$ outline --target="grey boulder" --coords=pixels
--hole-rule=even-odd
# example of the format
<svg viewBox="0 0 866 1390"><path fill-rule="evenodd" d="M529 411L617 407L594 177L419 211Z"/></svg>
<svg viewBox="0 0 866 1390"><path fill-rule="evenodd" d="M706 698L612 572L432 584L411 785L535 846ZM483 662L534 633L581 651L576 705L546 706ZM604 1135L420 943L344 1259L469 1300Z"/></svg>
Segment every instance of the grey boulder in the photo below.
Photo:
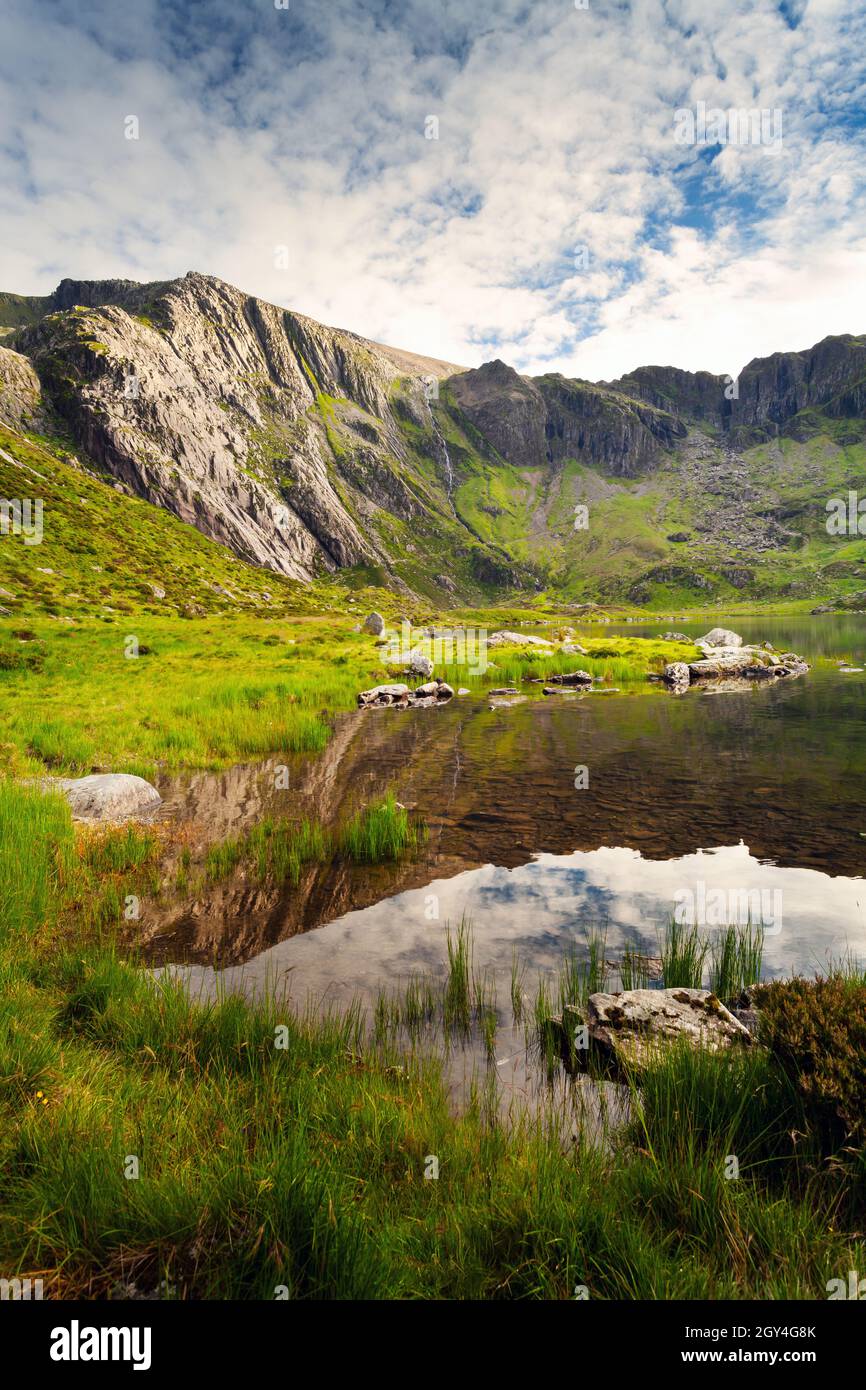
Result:
<svg viewBox="0 0 866 1390"><path fill-rule="evenodd" d="M74 819L88 820L123 821L152 813L161 803L162 798L156 788L141 777L120 773L92 774L78 779L46 778L43 784L46 790L59 790L65 795L71 807Z"/></svg>
<svg viewBox="0 0 866 1390"><path fill-rule="evenodd" d="M697 645L701 646L735 648L742 646L743 642L742 637L732 631L718 627L712 629L702 638L697 640Z"/></svg>
<svg viewBox="0 0 866 1390"><path fill-rule="evenodd" d="M585 1066L588 1054L619 1075L635 1075L658 1057L662 1048L669 1043L683 1043L715 1052L751 1045L753 1039L749 1030L710 990L684 988L640 989L615 993L596 993L589 996L584 1014L577 1008L568 1005L551 1023L559 1033L561 1054L566 1062L579 1067ZM575 1047L575 1038L582 1026L587 1030L588 1052Z"/></svg>

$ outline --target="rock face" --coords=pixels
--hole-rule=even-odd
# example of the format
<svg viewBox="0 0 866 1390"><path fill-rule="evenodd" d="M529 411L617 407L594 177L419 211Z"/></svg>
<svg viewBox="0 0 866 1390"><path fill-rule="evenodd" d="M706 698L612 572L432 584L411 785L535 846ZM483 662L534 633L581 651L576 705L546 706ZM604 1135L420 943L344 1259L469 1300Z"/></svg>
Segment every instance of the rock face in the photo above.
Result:
<svg viewBox="0 0 866 1390"><path fill-rule="evenodd" d="M462 414L502 458L517 467L541 467L573 458L604 467L621 476L632 476L663 447L669 447L685 433L685 427L666 411L640 403L604 386L567 379L557 373L533 379L522 377L499 359L450 379L448 385Z"/></svg>
<svg viewBox="0 0 866 1390"><path fill-rule="evenodd" d="M866 400L866 337L830 337L812 349L752 361L739 376L738 399L727 400L725 377L649 365L611 383L570 379L556 373L526 378L498 360L469 371L369 341L251 296L214 277L193 272L177 280L150 283L63 280L51 296L0 295L0 330L11 327L0 348L0 425L74 438L79 466L108 476L118 490L166 509L248 561L302 582L356 565L402 594L448 603L459 594L481 599L502 588L542 591L560 570L559 548L566 539L569 562L597 584L599 598L647 603L665 586L704 598L720 587L747 590L763 577L748 563L762 552L796 550L812 520L799 478L781 479L769 506L737 449L786 433L798 441L824 429L834 448L861 440ZM690 530L671 530L682 509L653 518L659 552L626 534L613 570L599 571L593 545L570 534L571 514L624 490L621 482L661 466L669 501L689 501ZM812 575L792 580L792 597L812 593ZM438 401L429 401L429 374L446 383ZM460 489L470 479L481 482L475 500ZM825 565L820 583L846 576ZM668 541L678 543L677 564L664 551Z"/></svg>
<svg viewBox="0 0 866 1390"><path fill-rule="evenodd" d="M753 359L737 378L737 397L728 400L729 377L702 372L694 373L671 367L643 367L611 384L610 389L639 398L682 419L707 423L725 432L732 442L741 445L776 437L802 411L818 406L837 418L856 417L866 409L866 338L846 334L828 337L806 351L779 352L762 359Z"/></svg>
<svg viewBox="0 0 866 1390"><path fill-rule="evenodd" d="M36 372L27 358L4 347L0 347L0 421L5 421L17 429L30 430L39 430L43 420L40 383Z"/></svg>
<svg viewBox="0 0 866 1390"><path fill-rule="evenodd" d="M160 794L150 783L138 776L114 773L110 774L96 774L77 779L49 778L43 781L44 788L61 790L68 800L75 819L118 822L149 815L161 804Z"/></svg>
<svg viewBox="0 0 866 1390"><path fill-rule="evenodd" d="M658 1054L660 1047L669 1042L683 1042L715 1051L751 1045L751 1032L710 991L690 988L640 989L613 994L596 992L589 997L585 1014L573 1007L566 1009L561 1017L554 1020L554 1029L559 1032L563 1059L582 1067L590 1058L622 1076L636 1074ZM590 1054L574 1048L575 1030L586 1025Z"/></svg>

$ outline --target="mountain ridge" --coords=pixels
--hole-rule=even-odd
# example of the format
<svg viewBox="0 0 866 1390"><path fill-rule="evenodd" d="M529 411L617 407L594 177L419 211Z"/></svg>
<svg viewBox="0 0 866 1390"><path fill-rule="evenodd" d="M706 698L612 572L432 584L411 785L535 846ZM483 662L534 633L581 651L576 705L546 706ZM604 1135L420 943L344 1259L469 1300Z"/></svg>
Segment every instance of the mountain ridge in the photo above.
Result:
<svg viewBox="0 0 866 1390"><path fill-rule="evenodd" d="M830 335L812 348L753 359L736 379L670 367L640 367L618 380L591 382L554 373L526 377L499 359L470 369L377 343L251 296L219 279L192 271L174 281L62 281L50 296L0 295L0 419L15 429L69 438L115 486L165 509L254 564L302 582L337 573L448 603L455 594L478 599L491 591L557 589L573 597L653 595L653 572L666 564L683 573L661 587L732 592L725 571L780 591L786 561L800 587L823 593L827 561L820 532L821 470L814 465L814 440L824 441L826 485L857 483L865 474L866 336ZM609 528L611 506L621 521L629 513L624 544L598 530L578 539L571 519L581 504ZM730 515L723 525L703 517L708 488ZM815 573L799 579L805 558ZM692 485L706 471L708 487Z"/></svg>

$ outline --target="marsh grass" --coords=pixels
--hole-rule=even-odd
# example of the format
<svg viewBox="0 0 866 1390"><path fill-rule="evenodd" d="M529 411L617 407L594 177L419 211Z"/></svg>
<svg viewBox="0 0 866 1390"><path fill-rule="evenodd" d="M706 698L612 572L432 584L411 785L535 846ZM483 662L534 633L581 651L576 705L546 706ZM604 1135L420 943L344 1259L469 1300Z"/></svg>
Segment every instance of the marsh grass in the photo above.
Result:
<svg viewBox="0 0 866 1390"><path fill-rule="evenodd" d="M619 968L620 981L623 990L645 989L649 987L650 980L649 963L646 954L633 947L628 946L622 952Z"/></svg>
<svg viewBox="0 0 866 1390"><path fill-rule="evenodd" d="M96 764L152 778L156 771L193 767L214 769L274 753L320 752L330 740L334 713L354 708L358 691L384 678L384 667L369 638L346 632L346 618L300 617L282 619L232 615L190 623L142 613L133 629L152 654L130 660L124 656L124 626L87 619L68 629L40 618L33 621L40 641L41 669L2 669L4 717L3 763L15 775L38 775L46 770L80 776Z"/></svg>
<svg viewBox="0 0 866 1390"><path fill-rule="evenodd" d="M415 852L426 837L424 826L411 823L407 810L397 802L393 792L389 792L383 799L357 813L343 828L339 838L339 846L342 853L359 863L380 863L390 860L397 860L407 853Z"/></svg>
<svg viewBox="0 0 866 1390"><path fill-rule="evenodd" d="M750 921L742 926L731 924L724 928L718 938L710 945L710 964L709 987L721 1000L729 1000L740 994L744 988L759 981L762 967L764 932L762 925L754 926Z"/></svg>
<svg viewBox="0 0 866 1390"><path fill-rule="evenodd" d="M795 1046L780 1066L771 1050L728 1055L671 1049L659 1055L633 1092L631 1122L565 1146L544 1107L497 1105L496 1068L488 1067L462 1113L453 1112L442 1057L393 1035L407 1018L422 1029L445 1004L429 983L416 978L405 998L381 996L370 1032L359 1010L296 1009L270 995L253 1004L221 992L211 1004L198 1003L169 975L156 980L80 927L74 940L58 935L57 921L78 909L68 898L80 849L64 801L0 783L0 1077L0 1266L9 1277L39 1270L49 1297L119 1297L173 1283L178 1299L272 1299L281 1285L296 1299L571 1299L577 1283L602 1299L824 1299L827 1279L864 1266L864 1197L855 1162L824 1148L796 1070ZM460 1028L469 1010L490 1056L492 982L474 967L469 923L453 930L448 965L449 1013ZM863 1009L863 984L854 977L832 990L832 1038ZM132 886L150 870L141 846L121 843L98 853ZM542 982L535 1002L540 1016L551 1012L551 992ZM124 1178L126 1154L140 1159L140 1181ZM429 1155L439 1159L439 1179L424 1180ZM729 1156L738 1158L739 1178L726 1175ZM826 1054L826 1077L833 1081L833 1053Z"/></svg>
<svg viewBox="0 0 866 1390"><path fill-rule="evenodd" d="M702 938L696 925L682 923L672 916L661 940L659 952L661 958L664 984L666 988L701 988L705 963L710 945Z"/></svg>
<svg viewBox="0 0 866 1390"><path fill-rule="evenodd" d="M426 837L426 829L421 822L411 822L405 809L397 803L392 792L379 801L360 811L335 833L314 820L304 819L299 822L266 816L247 832L227 837L209 846L204 857L205 878L213 882L229 876L241 865L249 866L260 881L298 886L303 866L315 863L325 863L338 853L357 863L372 864L398 860L407 854L415 852ZM175 887L187 886L189 861L182 868Z"/></svg>
<svg viewBox="0 0 866 1390"><path fill-rule="evenodd" d="M478 692L489 686L515 685L528 695L533 693L532 680L584 670L604 684L620 687L645 687L647 675L660 673L666 663L679 660L694 660L701 653L690 643L667 643L649 638L614 637L593 638L580 636L574 640L586 649L586 654L566 654L554 648L548 651L530 646L506 646L489 648L490 669L480 674L472 670L470 663L447 662L436 672L452 685L462 685Z"/></svg>

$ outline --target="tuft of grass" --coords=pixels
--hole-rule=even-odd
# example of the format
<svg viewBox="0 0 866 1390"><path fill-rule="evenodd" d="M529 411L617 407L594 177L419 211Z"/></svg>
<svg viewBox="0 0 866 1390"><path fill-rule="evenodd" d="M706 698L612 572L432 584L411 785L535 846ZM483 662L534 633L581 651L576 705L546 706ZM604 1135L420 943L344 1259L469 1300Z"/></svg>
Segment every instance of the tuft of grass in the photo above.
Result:
<svg viewBox="0 0 866 1390"><path fill-rule="evenodd" d="M708 951L708 945L700 936L697 926L685 924L672 917L660 945L664 986L668 988L702 988L704 965Z"/></svg>
<svg viewBox="0 0 866 1390"><path fill-rule="evenodd" d="M405 853L417 850L426 835L423 828L411 823L408 813L397 801L393 793L388 793L382 800L358 813L344 826L339 839L339 848L345 856L359 863L377 863L399 860Z"/></svg>
<svg viewBox="0 0 866 1390"><path fill-rule="evenodd" d="M729 1000L740 994L746 986L757 983L760 978L763 954L764 931L762 926L753 926L751 920L742 927L732 923L723 929L718 939L712 943L710 950L711 961L709 988L722 1000Z"/></svg>

